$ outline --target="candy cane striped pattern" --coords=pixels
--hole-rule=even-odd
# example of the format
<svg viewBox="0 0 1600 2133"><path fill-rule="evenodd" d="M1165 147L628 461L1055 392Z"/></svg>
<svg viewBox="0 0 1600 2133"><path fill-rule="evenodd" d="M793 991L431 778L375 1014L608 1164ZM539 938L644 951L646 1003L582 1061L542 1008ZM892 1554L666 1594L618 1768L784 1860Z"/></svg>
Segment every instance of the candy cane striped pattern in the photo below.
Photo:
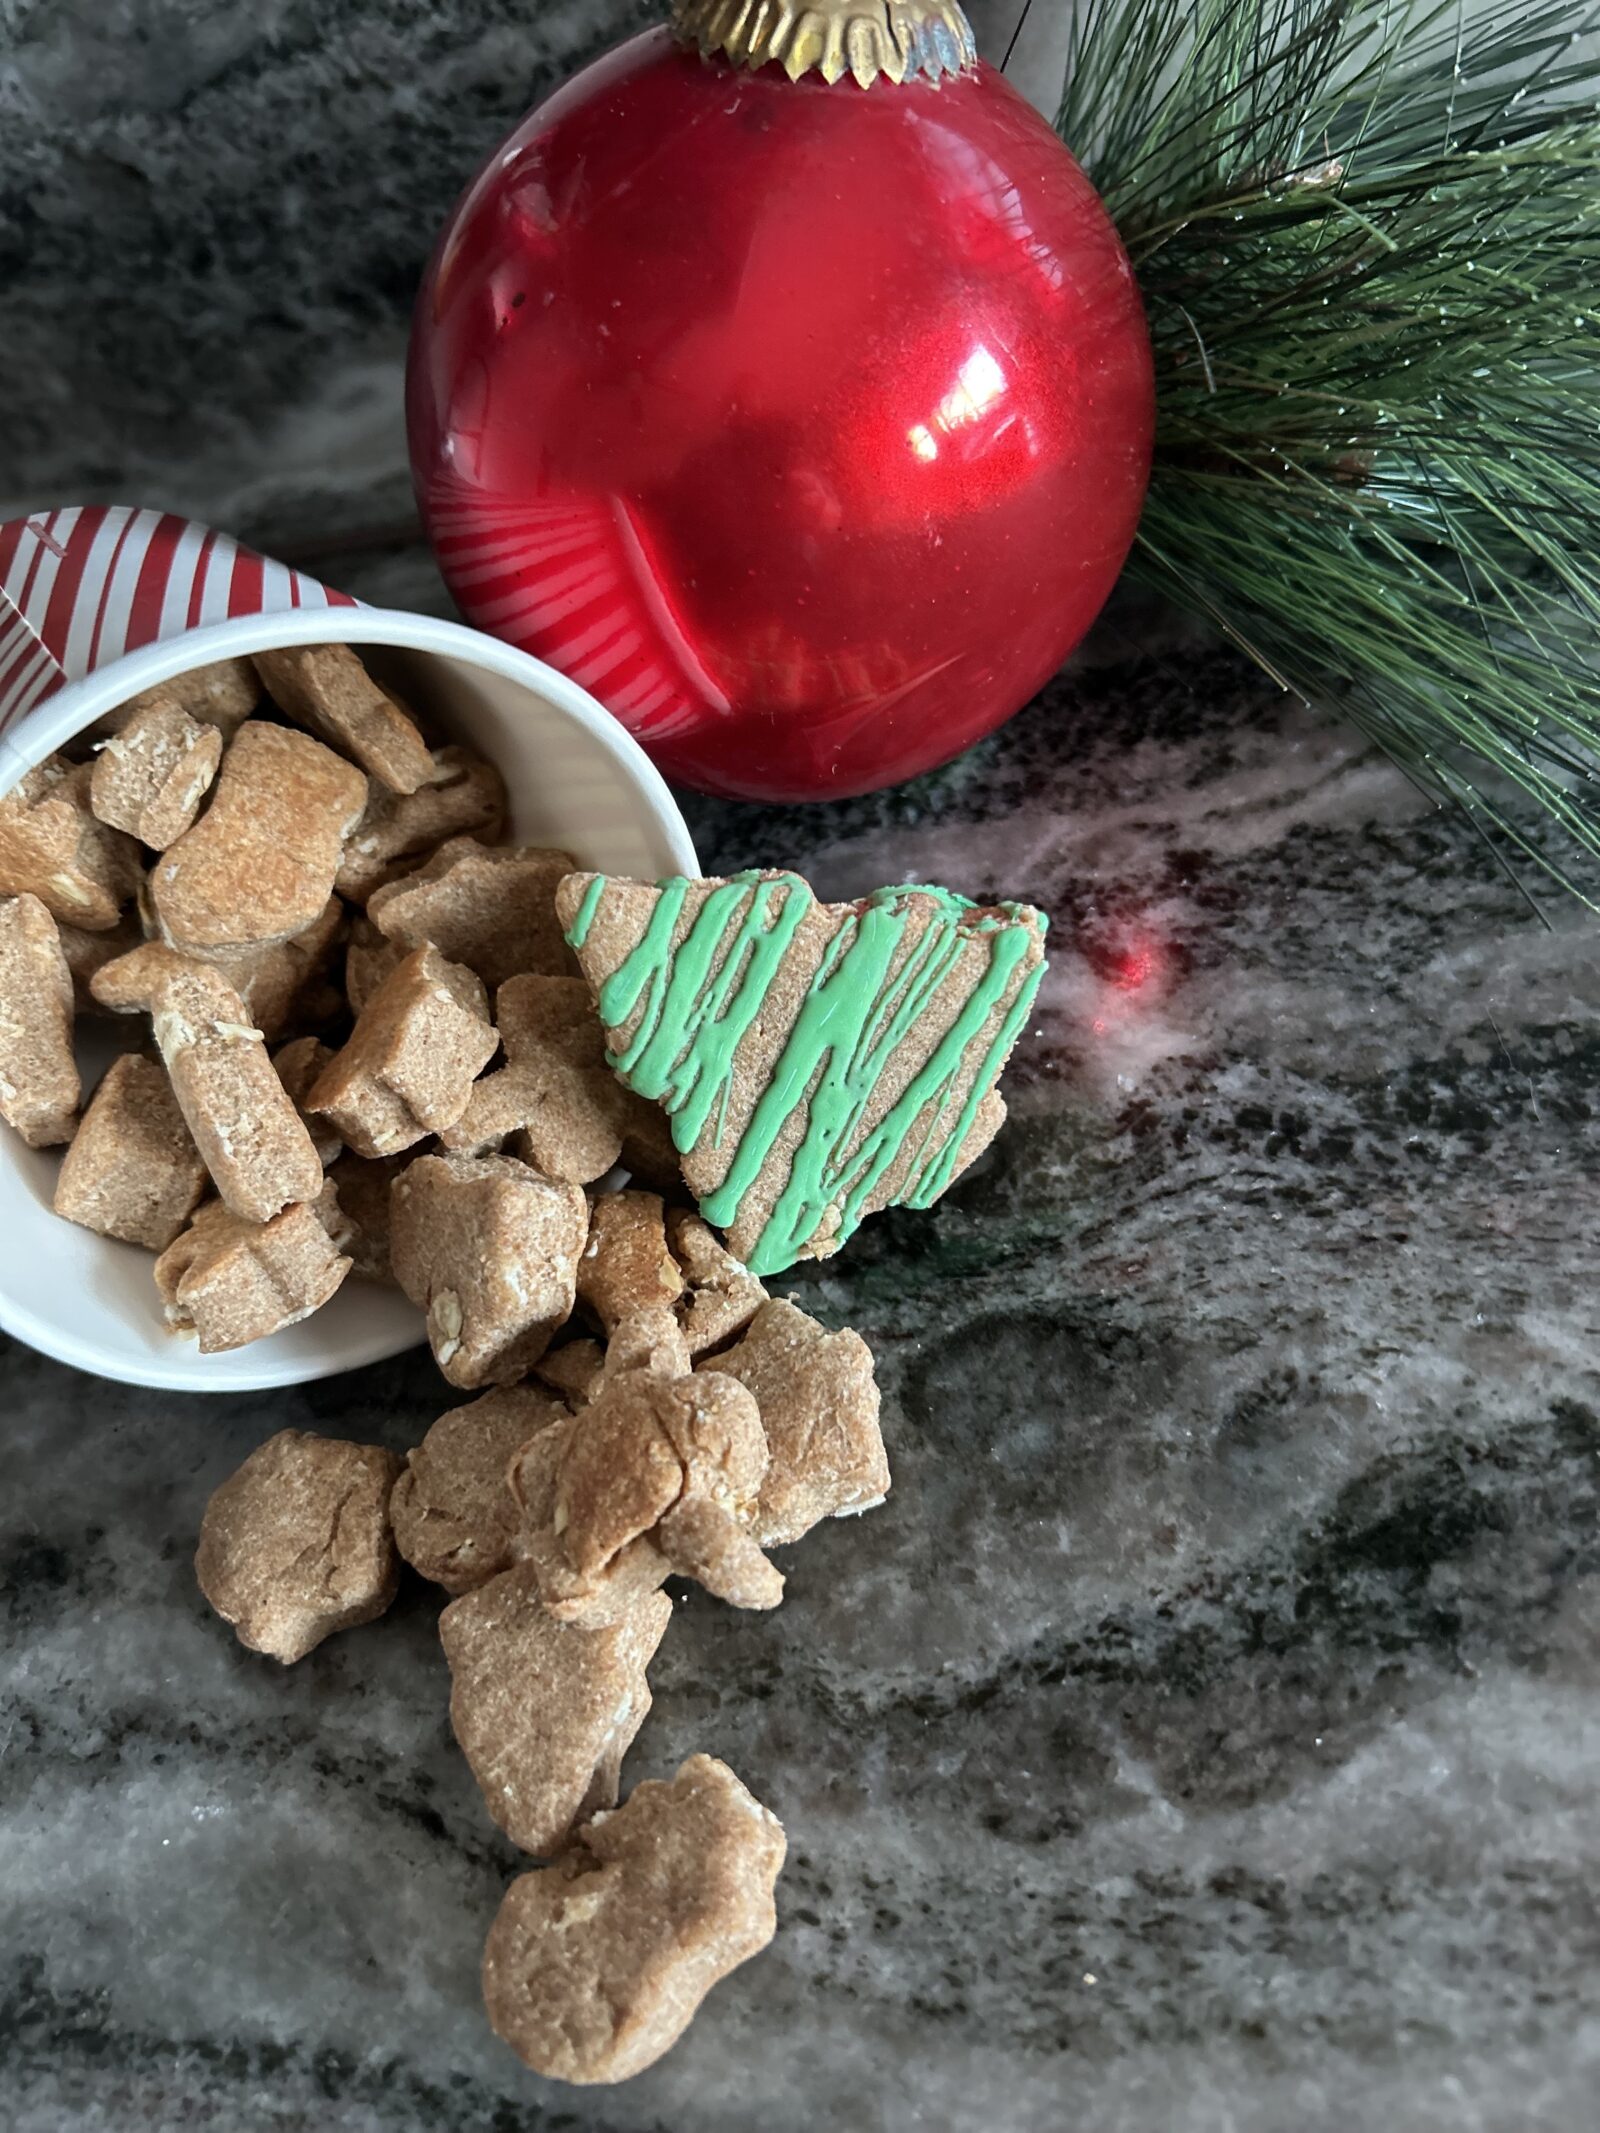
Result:
<svg viewBox="0 0 1600 2133"><path fill-rule="evenodd" d="M0 734L60 688L136 648L239 615L354 605L347 595L328 590L316 580L257 555L227 537L170 514L113 506L62 509L0 524Z"/></svg>
<svg viewBox="0 0 1600 2133"><path fill-rule="evenodd" d="M585 688L645 743L661 741L701 718L707 705L728 705L674 620L649 562L646 537L624 503L574 498L523 504L487 501L468 486L439 482L426 502L430 535L449 589L474 625L547 662Z"/></svg>

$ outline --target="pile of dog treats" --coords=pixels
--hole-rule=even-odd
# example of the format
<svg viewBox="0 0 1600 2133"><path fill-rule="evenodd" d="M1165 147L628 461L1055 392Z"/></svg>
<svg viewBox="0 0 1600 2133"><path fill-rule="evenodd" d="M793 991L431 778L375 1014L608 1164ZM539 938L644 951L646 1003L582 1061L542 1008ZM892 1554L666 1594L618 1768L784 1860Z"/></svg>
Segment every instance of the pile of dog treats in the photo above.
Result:
<svg viewBox="0 0 1600 2133"><path fill-rule="evenodd" d="M647 1670L673 1615L663 1582L688 1577L734 1606L772 1608L785 1584L766 1552L821 1521L880 1503L889 1487L871 1353L854 1332L830 1333L733 1261L697 1215L632 1189L597 1199L579 1261L576 1323L524 1382L497 1388L443 1415L404 1460L384 1449L285 1431L261 1446L210 1500L196 1562L203 1591L249 1647L293 1662L334 1631L376 1618L394 1597L400 1559L453 1595L439 1625L452 1679L451 1722L493 1819L520 1848L546 1861L511 1884L487 1942L483 1988L492 2026L537 2071L573 2082L618 2081L646 2067L680 2036L712 1984L771 1939L783 1830L720 1761L692 1756L669 1785L641 1783L615 1813L620 1764L651 1706Z"/></svg>
<svg viewBox="0 0 1600 2133"><path fill-rule="evenodd" d="M483 1987L492 2025L533 2068L572 2082L618 2081L650 2064L682 2033L711 1985L771 1939L783 1830L722 1763L700 1754L616 1807L620 1764L651 1706L647 1670L672 1616L665 1581L687 1578L734 1607L774 1608L785 1584L768 1551L883 1500L890 1484L867 1345L768 1295L762 1277L836 1249L878 1207L930 1204L992 1139L1005 1115L996 1085L1044 970L1041 915L916 885L827 906L793 873L642 884L579 871L568 853L496 844L506 803L498 773L458 748L436 748L347 648L325 645L232 662L157 688L113 716L84 759L45 762L0 803L0 1110L35 1147L67 1143L54 1204L69 1219L151 1249L169 1323L209 1351L236 1347L304 1318L353 1274L395 1281L422 1310L439 1370L476 1399L443 1415L409 1454L286 1431L262 1445L210 1500L196 1560L202 1590L247 1646L288 1663L389 1606L403 1561L452 1596L441 1617L454 1731L496 1824L539 1864L510 1886L486 1944ZM118 1057L83 1110L71 1043L74 1009L149 1016L152 1044Z"/></svg>

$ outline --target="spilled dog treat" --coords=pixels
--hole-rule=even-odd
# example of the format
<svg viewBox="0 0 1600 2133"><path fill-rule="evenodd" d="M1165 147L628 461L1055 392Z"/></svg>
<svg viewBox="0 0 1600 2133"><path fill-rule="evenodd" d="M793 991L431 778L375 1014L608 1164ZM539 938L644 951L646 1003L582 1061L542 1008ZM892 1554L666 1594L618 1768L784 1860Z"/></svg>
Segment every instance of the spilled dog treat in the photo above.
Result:
<svg viewBox="0 0 1600 2133"><path fill-rule="evenodd" d="M613 1622L593 1627L555 1620L541 1604L530 1570L519 1564L449 1605L440 1618L440 1633L451 1674L450 1721L493 1820L517 1846L538 1856L556 1851L583 1818L615 1802L621 1762L651 1706L646 1671L671 1618L671 1602L658 1593L643 1597Z"/></svg>
<svg viewBox="0 0 1600 2133"><path fill-rule="evenodd" d="M396 1540L403 1558L422 1575L456 1596L473 1590L512 1566L512 1544L520 1513L507 1481L512 1458L529 1439L565 1415L554 1398L527 1385L495 1390L440 1417L409 1455L390 1504Z"/></svg>
<svg viewBox="0 0 1600 2133"><path fill-rule="evenodd" d="M210 1497L202 1523L195 1565L201 1591L246 1646L290 1665L333 1633L373 1620L389 1606L397 1587L398 1564L388 1520L388 1502L400 1460L387 1450L285 1430L268 1440Z"/></svg>
<svg viewBox="0 0 1600 2133"><path fill-rule="evenodd" d="M575 2084L615 2083L642 2072L678 2041L714 1984L771 1942L776 1926L773 1890L787 1849L783 1828L724 1764L702 1753L685 1760L670 1783L641 1783L617 1812L595 1816L552 1863L520 1877L509 1889L489 1935L483 1966L484 1997L492 2027L535 2072Z"/></svg>

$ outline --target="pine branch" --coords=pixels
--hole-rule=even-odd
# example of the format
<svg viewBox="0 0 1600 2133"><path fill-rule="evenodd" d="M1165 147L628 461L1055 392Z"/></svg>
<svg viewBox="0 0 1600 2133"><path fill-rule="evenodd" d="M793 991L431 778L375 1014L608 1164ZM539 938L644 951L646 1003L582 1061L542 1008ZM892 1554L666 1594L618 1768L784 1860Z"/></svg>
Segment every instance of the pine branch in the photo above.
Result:
<svg viewBox="0 0 1600 2133"><path fill-rule="evenodd" d="M1077 15L1059 129L1104 195L1140 273L1159 373L1156 465L1132 567L1179 603L1212 619L1288 688L1347 716L1387 750L1426 793L1463 806L1494 841L1583 893L1524 820L1494 796L1509 779L1589 855L1600 859L1600 127L1593 46L1600 6L1529 0L1471 20L1464 5L1432 0L1089 0Z"/></svg>

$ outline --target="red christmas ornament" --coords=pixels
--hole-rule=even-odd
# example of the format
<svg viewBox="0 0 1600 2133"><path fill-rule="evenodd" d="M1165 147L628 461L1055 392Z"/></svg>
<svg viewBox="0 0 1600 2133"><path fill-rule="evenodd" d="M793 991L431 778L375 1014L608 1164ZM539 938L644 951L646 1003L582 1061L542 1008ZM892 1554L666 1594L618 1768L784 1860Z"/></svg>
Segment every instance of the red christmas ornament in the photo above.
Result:
<svg viewBox="0 0 1600 2133"><path fill-rule="evenodd" d="M549 661L595 692L674 779L710 792L772 800L859 794L946 762L1017 710L1059 666L1100 609L1128 552L1147 480L1153 425L1152 360L1129 261L1094 190L1047 124L973 49L954 0L781 0L761 11L726 0L678 0L676 30L647 32L592 66L530 115L488 161L445 230L420 299L407 389L414 478L447 583L471 620Z"/></svg>

